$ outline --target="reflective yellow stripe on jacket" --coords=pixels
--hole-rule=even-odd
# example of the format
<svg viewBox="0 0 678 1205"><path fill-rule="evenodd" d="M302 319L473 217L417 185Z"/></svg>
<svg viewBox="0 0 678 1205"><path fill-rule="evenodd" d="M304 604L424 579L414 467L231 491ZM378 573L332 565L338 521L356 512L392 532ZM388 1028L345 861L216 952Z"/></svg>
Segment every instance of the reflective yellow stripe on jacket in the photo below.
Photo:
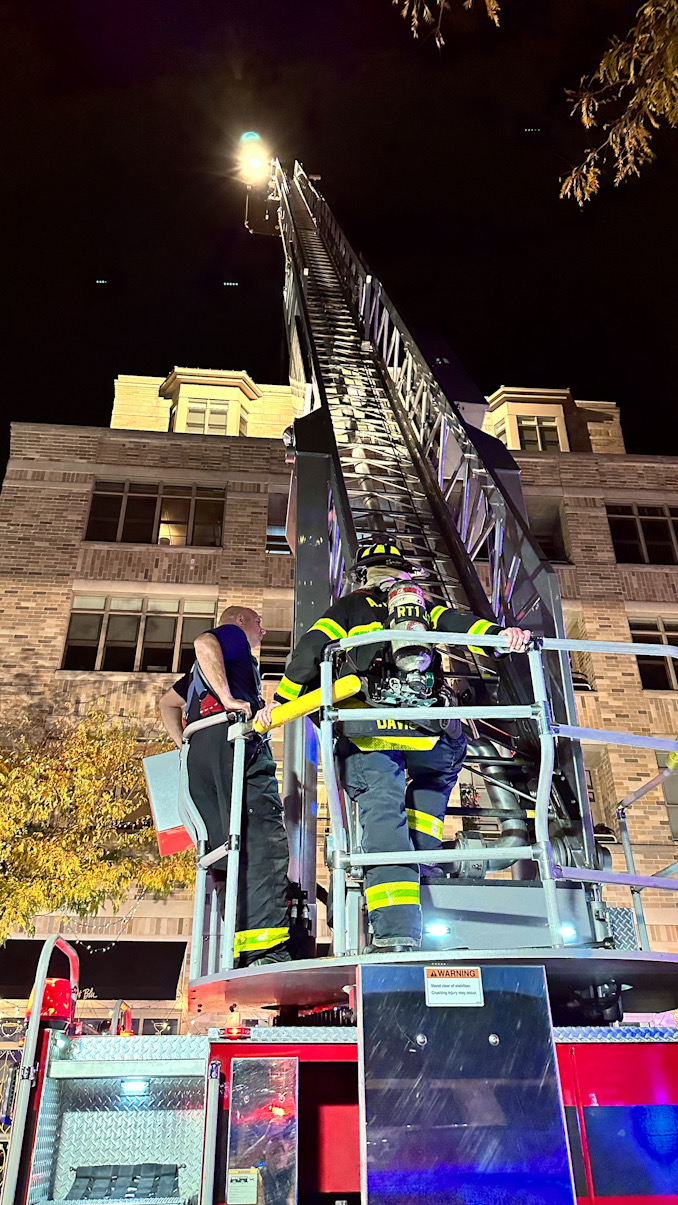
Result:
<svg viewBox="0 0 678 1205"><path fill-rule="evenodd" d="M286 941L289 936L289 928L267 928L265 929L255 929L240 931L235 934L234 952L236 956L245 951L259 950L263 951L274 947Z"/></svg>
<svg viewBox="0 0 678 1205"><path fill-rule="evenodd" d="M439 739L437 735L408 737L400 735L390 737L386 736L359 736L349 732L348 739L363 752L386 750L432 750Z"/></svg>
<svg viewBox="0 0 678 1205"><path fill-rule="evenodd" d="M484 620L479 620L468 629L468 633L471 635L475 634L480 635L487 633L489 629L496 626L492 621ZM470 651L478 655L488 655L493 650L485 649L479 647L469 646Z"/></svg>
<svg viewBox="0 0 678 1205"><path fill-rule="evenodd" d="M347 636L346 630L338 623L333 619L325 617L320 619L312 625L310 631L317 630L328 636L332 640L337 640Z"/></svg>
<svg viewBox="0 0 678 1205"><path fill-rule="evenodd" d="M348 634L349 636L353 636L375 631L384 630L384 625L380 622L374 622L370 624L358 625L351 628Z"/></svg>
<svg viewBox="0 0 678 1205"><path fill-rule="evenodd" d="M425 834L437 840L442 840L443 834L443 821L438 818L417 810L405 808L408 821L408 825L411 830Z"/></svg>
<svg viewBox="0 0 678 1205"><path fill-rule="evenodd" d="M302 686L294 682L284 675L277 689L276 693L280 695L287 700L292 701L298 698L302 691Z"/></svg>
<svg viewBox="0 0 678 1205"><path fill-rule="evenodd" d="M433 630L437 629L438 622L442 614L449 608L440 605L435 607L434 607L430 613L431 626Z"/></svg>
<svg viewBox="0 0 678 1205"><path fill-rule="evenodd" d="M397 905L419 905L419 886L418 882L398 881L367 887L365 893L369 912L379 908Z"/></svg>

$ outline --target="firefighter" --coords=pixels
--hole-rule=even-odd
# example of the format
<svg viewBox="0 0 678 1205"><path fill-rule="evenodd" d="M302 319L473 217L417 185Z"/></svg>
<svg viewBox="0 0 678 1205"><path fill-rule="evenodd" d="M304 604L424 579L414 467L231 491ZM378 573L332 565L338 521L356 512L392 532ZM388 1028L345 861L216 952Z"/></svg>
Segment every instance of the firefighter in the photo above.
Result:
<svg viewBox="0 0 678 1205"><path fill-rule="evenodd" d="M288 940L287 873L289 854L270 738L255 734L247 740L235 947L240 967L256 964L289 961ZM271 705L266 706L260 695L261 679L252 647L258 647L265 632L259 615L250 608L233 606L224 611L216 628L197 637L195 644L196 659L187 693L185 717L188 724L222 712L240 713L269 724ZM233 744L227 740L227 722L195 731L190 738L187 764L190 793L207 826L210 849L218 848L227 839L230 815ZM226 858L216 862L211 872L223 904ZM172 690L180 697L186 682L182 678ZM165 695L162 701L173 704Z"/></svg>
<svg viewBox="0 0 678 1205"><path fill-rule="evenodd" d="M447 803L464 761L467 745L459 721L435 720L434 706L449 702L450 694L445 682L440 655L431 645L398 649L387 644L358 647L350 651L340 672L357 672L364 681L367 700L376 705L431 705L431 719L423 721L384 720L345 722L336 745L339 778L346 793L357 806L364 852L431 850L440 847ZM422 627L443 632L498 633L503 629L490 621L443 606L431 607L412 579L421 572L396 544L376 543L360 548L352 572L358 588L337 601L304 635L293 652L275 697L278 703L289 702L314 686L326 643L348 636L397 626L398 598L410 581L408 615L414 598ZM365 892L372 938L366 952L401 951L420 947L422 924L419 897L419 866L409 865L369 867L365 875ZM519 628L504 628L508 652L526 649L531 633ZM426 866L422 873L428 877L440 871ZM355 705L365 707L365 696Z"/></svg>

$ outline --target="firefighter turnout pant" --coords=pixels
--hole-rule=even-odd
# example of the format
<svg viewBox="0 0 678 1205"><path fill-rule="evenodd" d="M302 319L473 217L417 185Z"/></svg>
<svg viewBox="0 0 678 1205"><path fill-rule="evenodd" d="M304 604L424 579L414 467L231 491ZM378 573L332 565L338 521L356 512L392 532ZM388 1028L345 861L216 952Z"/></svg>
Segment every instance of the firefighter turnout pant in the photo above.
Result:
<svg viewBox="0 0 678 1205"><path fill-rule="evenodd" d="M356 805L362 833L362 849L364 853L434 850L441 845L446 806L463 764L466 751L466 739L462 734L450 736L443 734L432 749L403 750L389 749L362 751L344 736L337 742L337 758L341 782L347 794ZM412 939L418 945L422 934L422 920L419 895L419 866L414 864L365 868L365 893L371 928L376 939L391 937Z"/></svg>
<svg viewBox="0 0 678 1205"><path fill-rule="evenodd" d="M234 954L241 958L241 965L287 941L289 934L287 899L289 852L276 776L276 766L267 742L255 737L246 743L246 762L239 867L239 883ZM209 848L214 849L228 840L230 819L233 743L226 739L226 724L195 731L190 740L187 764L190 794L207 827ZM213 870L223 908L224 876L226 858L214 864Z"/></svg>

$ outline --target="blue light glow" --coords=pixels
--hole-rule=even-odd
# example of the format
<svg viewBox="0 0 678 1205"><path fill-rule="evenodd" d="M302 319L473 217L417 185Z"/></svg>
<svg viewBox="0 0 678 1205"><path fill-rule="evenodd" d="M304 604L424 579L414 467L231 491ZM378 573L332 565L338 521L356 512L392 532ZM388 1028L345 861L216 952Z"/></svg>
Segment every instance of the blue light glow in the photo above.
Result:
<svg viewBox="0 0 678 1205"><path fill-rule="evenodd" d="M442 922L432 922L425 924L424 928L426 935L434 938L447 936L450 932L450 927Z"/></svg>
<svg viewBox="0 0 678 1205"><path fill-rule="evenodd" d="M253 131L249 131L241 135L240 142L243 143L255 141L260 142L262 137L257 133Z"/></svg>
<svg viewBox="0 0 678 1205"><path fill-rule="evenodd" d="M144 1079L129 1078L121 1081L121 1090L124 1095L143 1095L147 1093L148 1089L148 1081Z"/></svg>

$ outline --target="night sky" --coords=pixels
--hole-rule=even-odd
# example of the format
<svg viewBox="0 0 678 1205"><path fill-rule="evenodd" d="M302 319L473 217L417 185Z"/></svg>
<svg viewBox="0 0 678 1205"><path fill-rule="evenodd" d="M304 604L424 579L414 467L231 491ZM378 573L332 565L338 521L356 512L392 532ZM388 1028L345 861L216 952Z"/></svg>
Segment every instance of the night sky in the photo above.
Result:
<svg viewBox="0 0 678 1205"><path fill-rule="evenodd" d="M609 399L621 405L629 450L676 454L675 388L677 132L657 137L658 160L627 186L607 186L584 213L558 198L559 182L587 145L563 92L596 65L609 35L626 32L638 0L503 0L502 28L498 32L480 12L453 14L442 53L429 37L416 42L388 0L1 0L0 90L2 94L2 272L8 304L3 361L3 437L10 419L108 425L114 377L120 373L166 375L173 366L247 368L261 382L286 379L281 303L282 250L278 240L250 237L243 227L244 192L233 178L234 149L243 130L256 129L286 165L298 158L314 174L355 248L363 253L410 325L438 327L486 393L502 384L571 388L578 399Z"/></svg>

